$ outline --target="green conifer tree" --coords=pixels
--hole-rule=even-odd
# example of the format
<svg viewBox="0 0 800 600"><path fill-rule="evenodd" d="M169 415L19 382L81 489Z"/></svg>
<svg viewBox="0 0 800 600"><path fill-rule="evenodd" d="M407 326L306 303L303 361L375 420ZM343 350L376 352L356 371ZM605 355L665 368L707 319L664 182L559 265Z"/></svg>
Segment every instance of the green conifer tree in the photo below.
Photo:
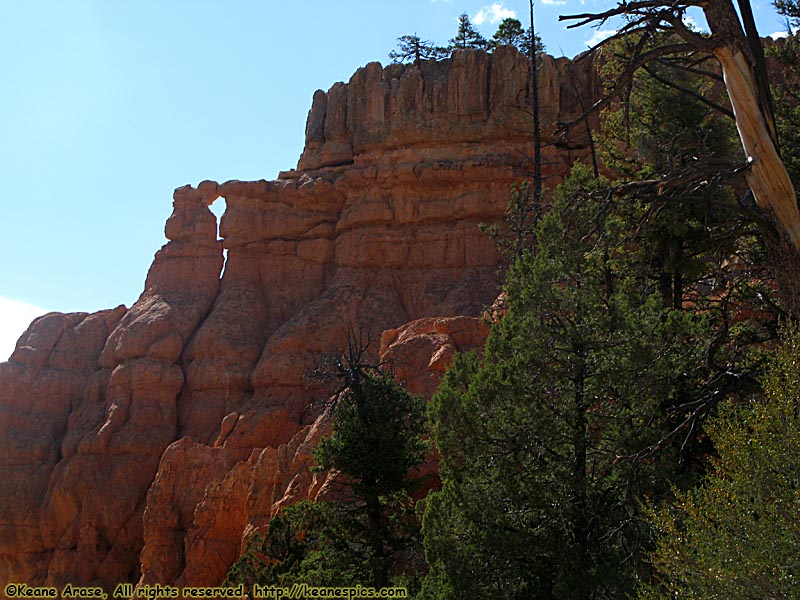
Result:
<svg viewBox="0 0 800 600"><path fill-rule="evenodd" d="M510 268L506 283L508 312L492 330L482 363L474 357L458 357L431 405L435 440L441 454L442 489L428 498L423 526L427 556L432 567L424 592L435 598L617 598L631 592L648 536L637 509L637 499L644 493L665 493L667 452L662 463L626 461L619 458L654 443L665 432L654 426L667 404L676 402L702 369L699 346L687 342L693 337L701 339L702 326L685 313L663 309L657 296L649 295L625 275L623 264L630 249L623 244L625 225L603 207L602 197L587 192L600 185L586 168L576 168L568 185L557 193L550 210L534 227L534 251L523 251Z"/></svg>
<svg viewBox="0 0 800 600"><path fill-rule="evenodd" d="M252 537L245 553L229 572L228 584L253 583L287 586L296 582L317 586L366 586L381 588L388 586L394 578L404 575L414 576L417 568L415 550L420 544L413 503L406 493L413 483L408 472L424 460L429 445L422 439L425 429L425 409L420 399L409 394L389 375L363 361L364 349L351 338L348 353L336 360L337 374L343 381L332 410L332 435L322 440L313 453L320 470L335 470L338 474L338 500L334 502L302 502L287 508L272 520L265 535Z"/></svg>
<svg viewBox="0 0 800 600"><path fill-rule="evenodd" d="M800 3L796 0L774 0L773 3L779 13L791 20L797 21L800 20Z"/></svg>
<svg viewBox="0 0 800 600"><path fill-rule="evenodd" d="M446 57L448 53L447 49L435 46L429 40L423 40L415 34L413 35L405 35L398 38L398 49L389 53L389 58L396 63L403 63L410 62L417 64L424 60L438 60Z"/></svg>
<svg viewBox="0 0 800 600"><path fill-rule="evenodd" d="M334 413L333 434L321 442L313 453L322 470L334 469L344 476L352 493L350 502L361 509L361 518L368 553L366 562L370 570L369 584L379 588L389 585L389 570L402 543L393 524L393 519L402 508L407 505L405 492L410 485L409 471L424 460L427 446L421 437L425 431L424 409L420 399L413 396L397 384L390 375L366 370L360 362L351 360L347 367L347 389L337 403Z"/></svg>
<svg viewBox="0 0 800 600"><path fill-rule="evenodd" d="M449 40L449 50L462 49L487 49L489 45L488 41L484 38L471 22L467 13L462 13L458 19L459 26L456 35Z"/></svg>
<svg viewBox="0 0 800 600"><path fill-rule="evenodd" d="M800 189L800 75L800 39L797 34L800 23L800 4L795 0L776 0L774 3L779 13L787 19L787 37L766 48L767 55L774 60L772 64L777 67L772 74L772 91L775 102L775 113L778 136L782 146L782 156L796 189Z"/></svg>
<svg viewBox="0 0 800 600"><path fill-rule="evenodd" d="M519 20L514 18L505 18L500 23L490 43L490 47L493 49L503 45L509 45L515 47L522 53L530 57L530 33L524 28ZM536 34L534 50L538 53L543 53L545 49L540 37Z"/></svg>
<svg viewBox="0 0 800 600"><path fill-rule="evenodd" d="M605 164L614 168L631 187L630 198L646 224L636 228L641 266L645 267L645 274L658 288L665 305L679 309L698 281L703 281L706 289L725 280L719 265L738 252L739 240L753 233L742 204L724 178L718 175L720 169L734 170L740 159L733 122L727 115L728 109L715 104L710 83L701 76L681 67L684 56L676 55L674 62L654 60L646 64L634 78L628 97L604 111L599 139L600 155ZM605 76L614 81L624 64L613 59L604 64ZM626 42L618 41L610 47L621 55L626 51ZM666 42L655 38L641 41L649 48ZM741 251L738 260L750 261ZM695 70L714 67L704 63ZM650 186L642 182L658 182Z"/></svg>

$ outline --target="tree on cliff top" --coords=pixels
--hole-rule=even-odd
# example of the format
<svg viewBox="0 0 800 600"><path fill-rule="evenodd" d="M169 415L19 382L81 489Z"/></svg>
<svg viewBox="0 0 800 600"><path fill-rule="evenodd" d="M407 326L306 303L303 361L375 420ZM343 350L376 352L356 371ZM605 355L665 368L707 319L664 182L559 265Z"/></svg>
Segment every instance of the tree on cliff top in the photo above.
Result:
<svg viewBox="0 0 800 600"><path fill-rule="evenodd" d="M459 18L459 28L455 37L449 40L449 46L445 47L438 46L428 40L423 40L415 34L398 37L398 49L390 52L389 57L394 63L402 63L411 62L415 65L424 60L439 60L448 57L454 49L476 48L491 51L500 46L507 45L513 46L520 52L530 57L531 53L530 34L522 25L520 21L514 18L506 18L501 21L496 32L491 40L486 40L470 22L468 15L464 13ZM545 49L540 36L534 35L534 49L536 53L543 53Z"/></svg>
<svg viewBox="0 0 800 600"><path fill-rule="evenodd" d="M520 52L530 57L530 33L524 28L519 20L514 18L505 18L500 23L490 43L490 47L493 49L503 45L509 45L514 47ZM545 50L541 37L535 34L534 41L534 51L542 54Z"/></svg>
<svg viewBox="0 0 800 600"><path fill-rule="evenodd" d="M458 18L459 25L458 30L455 36L449 40L449 50L474 48L477 49L488 49L489 43L472 24L467 13L462 13Z"/></svg>
<svg viewBox="0 0 800 600"><path fill-rule="evenodd" d="M416 64L423 60L437 60L445 57L448 53L447 49L435 46L429 40L422 40L415 34L413 35L405 35L398 38L398 49L389 53L389 58L396 63L401 63L411 61Z"/></svg>

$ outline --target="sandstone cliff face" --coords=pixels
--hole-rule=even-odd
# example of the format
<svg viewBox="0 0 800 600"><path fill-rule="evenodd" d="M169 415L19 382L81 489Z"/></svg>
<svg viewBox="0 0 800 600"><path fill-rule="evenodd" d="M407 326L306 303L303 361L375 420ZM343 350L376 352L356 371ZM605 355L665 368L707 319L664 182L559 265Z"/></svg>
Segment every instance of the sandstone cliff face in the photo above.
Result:
<svg viewBox="0 0 800 600"><path fill-rule="evenodd" d="M511 184L522 180L529 169L530 141L526 60L508 47L489 55L479 51L459 51L450 60L413 66L368 64L345 83L315 94L306 129L306 147L296 170L285 173L276 181L206 183L174 191L174 211L166 225L167 244L157 253L140 299L133 305L93 314L51 314L36 320L20 340L10 362L0 364L0 581L112 585L123 582L199 585L219 584L252 531L265 525L282 504L326 493L325 478L310 472L311 450L328 429L323 400L330 391L308 375L324 356L344 346L347 326L364 329L412 390L429 395L455 352L480 345L488 330L477 315L497 294L499 257L491 241L478 231L479 222L501 223ZM541 70L545 134L579 114L578 92L586 105L597 97L598 87L590 59L577 64L545 57ZM587 142L579 136L545 147L545 172L555 182L575 160L587 158ZM218 233L209 205L221 196L227 203Z"/></svg>

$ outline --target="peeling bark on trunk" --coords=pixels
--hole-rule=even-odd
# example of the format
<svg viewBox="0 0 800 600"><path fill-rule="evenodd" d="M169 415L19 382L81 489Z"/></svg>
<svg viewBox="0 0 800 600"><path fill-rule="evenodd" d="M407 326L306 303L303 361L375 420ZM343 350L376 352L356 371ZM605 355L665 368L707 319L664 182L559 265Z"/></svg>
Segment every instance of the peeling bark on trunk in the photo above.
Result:
<svg viewBox="0 0 800 600"><path fill-rule="evenodd" d="M735 115L737 127L744 150L751 167L747 174L747 180L759 207L772 210L781 226L796 249L800 249L800 219L794 187L770 134L770 128L759 106L756 82L748 60L743 51L723 45L714 51L722 67L725 82Z"/></svg>
<svg viewBox="0 0 800 600"><path fill-rule="evenodd" d="M775 232L765 232L765 240L768 256L777 280L779 297L784 310L796 317L800 317L800 220L795 189L770 133L771 129L759 105L756 83L746 55L743 51L724 46L714 51L722 67L726 85L736 118L736 123L744 150L751 166L747 174L747 181L759 207L765 210Z"/></svg>
<svg viewBox="0 0 800 600"><path fill-rule="evenodd" d="M714 0L705 4L704 10L713 37L718 41L714 48L714 54L720 63L742 145L750 165L747 175L747 181L759 207L763 209L775 230L765 232L765 241L770 261L778 281L780 298L785 310L796 317L800 317L800 220L795 189L778 150L766 73L758 73L759 66L764 70L763 57L748 0L739 0L748 29L747 33L743 30L737 14L731 1Z"/></svg>

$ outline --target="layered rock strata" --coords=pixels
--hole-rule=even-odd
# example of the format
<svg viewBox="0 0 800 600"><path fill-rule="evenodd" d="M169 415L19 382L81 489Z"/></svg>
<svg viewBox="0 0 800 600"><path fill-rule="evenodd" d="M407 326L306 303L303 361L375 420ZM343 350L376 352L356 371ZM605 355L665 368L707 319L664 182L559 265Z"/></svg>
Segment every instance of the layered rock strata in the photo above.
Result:
<svg viewBox="0 0 800 600"><path fill-rule="evenodd" d="M265 525L282 504L325 494L326 480L310 471L311 450L327 430L325 381L309 375L345 343L348 329L363 331L414 391L429 395L455 352L480 345L488 331L478 315L496 296L501 258L478 224L502 222L511 186L530 172L531 136L526 59L508 47L491 54L460 50L450 60L384 67L374 62L356 72L349 82L315 94L306 129L306 146L297 168L272 181L204 183L174 191L174 211L166 225L167 243L157 254L136 304L93 314L49 314L33 322L0 372L0 582L94 584L110 590L119 582L201 585L219 584L251 532ZM597 96L599 85L590 58L577 64L545 57L539 74L546 135L561 121L571 121ZM546 138L544 172L553 184L589 152L587 140L577 133L570 139ZM218 231L209 205L221 197L227 204Z"/></svg>

